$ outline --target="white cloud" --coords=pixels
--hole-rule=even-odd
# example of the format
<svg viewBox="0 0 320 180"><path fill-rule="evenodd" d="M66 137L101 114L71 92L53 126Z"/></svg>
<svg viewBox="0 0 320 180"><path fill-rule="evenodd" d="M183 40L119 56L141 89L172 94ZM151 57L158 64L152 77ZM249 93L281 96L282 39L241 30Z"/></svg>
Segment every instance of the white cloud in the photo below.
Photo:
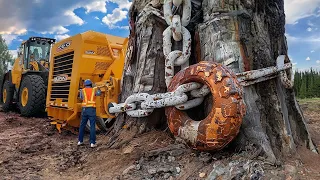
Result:
<svg viewBox="0 0 320 180"><path fill-rule="evenodd" d="M312 36L305 38L305 41L308 42L319 43L320 41L320 37L318 36ZM298 38L301 39L303 38Z"/></svg>
<svg viewBox="0 0 320 180"><path fill-rule="evenodd" d="M23 1L19 0L2 1L0 0L0 34L17 34L17 35L25 33L27 31L33 31L38 33L63 34L67 33L69 31L65 27L72 25L83 25L85 22L78 16L73 11L79 8L84 8L86 13L95 12L107 13L106 4L106 0L61 0L48 1L44 0ZM123 0L119 0L122 2Z"/></svg>
<svg viewBox="0 0 320 180"><path fill-rule="evenodd" d="M118 4L119 8L121 9L125 9L129 10L130 6L131 6L132 2L130 2L127 0L107 0L108 2L112 2Z"/></svg>
<svg viewBox="0 0 320 180"><path fill-rule="evenodd" d="M291 36L291 35L286 33L285 35L287 39L288 42L290 43L294 43L299 42L299 43L303 42L314 43L320 43L320 37L316 35L307 37L299 37Z"/></svg>
<svg viewBox="0 0 320 180"><path fill-rule="evenodd" d="M312 28L310 27L306 29L308 30L306 31L311 32L312 30Z"/></svg>
<svg viewBox="0 0 320 180"><path fill-rule="evenodd" d="M64 34L70 31L62 26L55 26L53 27L48 31L39 32L42 34Z"/></svg>
<svg viewBox="0 0 320 180"><path fill-rule="evenodd" d="M312 27L316 26L310 21L309 20L307 24Z"/></svg>
<svg viewBox="0 0 320 180"><path fill-rule="evenodd" d="M73 12L73 10L69 10L65 12L64 15L68 17L69 17L73 24L81 25L84 24L84 21Z"/></svg>
<svg viewBox="0 0 320 180"><path fill-rule="evenodd" d="M320 64L320 60L317 60L316 63L319 64Z"/></svg>
<svg viewBox="0 0 320 180"><path fill-rule="evenodd" d="M67 37L70 32L69 31L68 26L73 25L78 25L80 26L86 23L82 18L75 14L75 10L79 8L83 8L87 14L93 12L98 12L107 13L107 9L106 7L108 2L117 4L119 6L100 20L107 25L111 29L130 29L127 25L123 26L116 24L127 18L128 11L132 3L127 0L66 0L53 0L55 1L37 0L26 1L16 0L4 1L0 0L0 35L1 33L8 44L9 44L13 41L21 41L18 36L26 33L30 31L43 34L54 34L57 39L62 39ZM96 16L95 19L99 20L100 18Z"/></svg>
<svg viewBox="0 0 320 180"><path fill-rule="evenodd" d="M129 30L129 26L122 26L110 25L112 26L107 26L111 29L120 29Z"/></svg>
<svg viewBox="0 0 320 180"><path fill-rule="evenodd" d="M102 22L106 24L110 29L114 28L119 26L116 26L116 22L117 23L127 18L128 11L120 9L121 8L117 8L112 11L112 14L108 14L104 17L102 18Z"/></svg>
<svg viewBox="0 0 320 180"><path fill-rule="evenodd" d="M106 16L102 18L102 22L107 25L110 29L124 29L128 30L129 28L129 26L123 26L115 25L119 22L127 18L128 10L129 10L132 3L127 0L107 0L107 2L110 2L118 4L119 7L113 10L111 14L107 14Z"/></svg>
<svg viewBox="0 0 320 180"><path fill-rule="evenodd" d="M299 63L292 63L293 66L295 66Z"/></svg>
<svg viewBox="0 0 320 180"><path fill-rule="evenodd" d="M312 50L311 53L314 53L316 51Z"/></svg>
<svg viewBox="0 0 320 180"><path fill-rule="evenodd" d="M320 0L284 0L284 5L286 16L286 23L289 24L293 24L299 20L300 19L311 16L316 15L316 11L320 4Z"/></svg>
<svg viewBox="0 0 320 180"><path fill-rule="evenodd" d="M106 6L106 2L104 1L93 1L95 2L91 2L91 3L84 6L85 10L86 8L86 13L95 12L95 11L105 13L107 12Z"/></svg>
<svg viewBox="0 0 320 180"><path fill-rule="evenodd" d="M54 38L58 41L65 39L69 37L71 37L67 34L62 34L64 35L55 35Z"/></svg>
<svg viewBox="0 0 320 180"><path fill-rule="evenodd" d="M16 27L12 26L10 26L10 28L9 26L5 32L5 30L3 31L2 32L0 28L0 34L14 34L21 35L26 33L28 31L25 29L20 29Z"/></svg>
<svg viewBox="0 0 320 180"><path fill-rule="evenodd" d="M310 61L311 60L309 56L308 58L307 56L306 61Z"/></svg>

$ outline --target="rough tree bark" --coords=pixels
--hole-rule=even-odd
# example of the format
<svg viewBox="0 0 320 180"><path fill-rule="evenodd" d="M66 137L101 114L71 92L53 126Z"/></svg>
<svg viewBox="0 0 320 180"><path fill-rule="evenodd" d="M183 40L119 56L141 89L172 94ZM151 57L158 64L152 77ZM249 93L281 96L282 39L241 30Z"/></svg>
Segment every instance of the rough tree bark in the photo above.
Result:
<svg viewBox="0 0 320 180"><path fill-rule="evenodd" d="M280 55L287 55L287 47L285 35L285 17L283 0L192 0L192 19L187 28L193 37L190 65L202 60L213 60L227 66L235 72L242 72L276 65L276 58ZM295 98L293 90L284 88L278 79L274 79L244 88L244 97L247 108L247 113L244 119L239 135L233 144L240 148L245 144L249 142L261 147L270 162L275 163L281 160L282 155L295 153L296 146L303 145L316 152L311 140L303 115ZM122 102L131 94L139 92L147 92L151 94L166 91L164 72L165 59L162 50L162 33L168 25L164 22L162 5L160 0L134 0L130 12L130 22L131 28L129 50L127 55L123 82L122 93L120 100ZM131 128L132 138L135 134L144 132L154 128L162 128L166 126L166 119L163 109L158 109L149 118L131 118L123 114L119 115L112 131L115 138L121 137L123 124ZM180 48L181 44L174 44L174 48ZM206 111L211 107L205 107Z"/></svg>

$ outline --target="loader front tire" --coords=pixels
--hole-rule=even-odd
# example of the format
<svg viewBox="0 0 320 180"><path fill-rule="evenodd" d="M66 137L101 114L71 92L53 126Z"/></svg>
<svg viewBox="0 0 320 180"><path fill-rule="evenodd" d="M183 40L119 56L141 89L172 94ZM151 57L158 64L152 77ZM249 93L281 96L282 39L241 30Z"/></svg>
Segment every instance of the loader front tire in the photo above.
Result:
<svg viewBox="0 0 320 180"><path fill-rule="evenodd" d="M3 104L2 106L2 110L5 112L7 112L13 109L13 105L14 89L14 85L13 85L7 80L6 80L3 85L2 87L1 96L1 101Z"/></svg>
<svg viewBox="0 0 320 180"><path fill-rule="evenodd" d="M24 116L29 117L39 115L44 113L45 112L46 92L46 87L44 82L41 76L35 75L28 75L23 78L20 89L19 96L19 103L18 103L21 115Z"/></svg>

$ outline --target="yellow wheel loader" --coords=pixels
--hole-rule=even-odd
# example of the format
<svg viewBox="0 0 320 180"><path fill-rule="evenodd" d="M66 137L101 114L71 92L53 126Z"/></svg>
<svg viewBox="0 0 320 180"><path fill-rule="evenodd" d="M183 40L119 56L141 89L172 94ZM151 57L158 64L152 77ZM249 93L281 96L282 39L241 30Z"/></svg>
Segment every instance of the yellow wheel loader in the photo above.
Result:
<svg viewBox="0 0 320 180"><path fill-rule="evenodd" d="M47 85L49 70L49 59L51 50L51 46L55 43L55 39L38 37L32 37L27 40L23 42L19 48L18 55L11 70L4 75L1 82L0 87L0 94L3 105L2 107L4 111L8 111L12 110L14 104L18 105L20 112L23 116L34 116L39 114L45 112L45 104Z"/></svg>
<svg viewBox="0 0 320 180"><path fill-rule="evenodd" d="M97 97L96 102L97 126L98 130L106 130L109 122L115 117L108 113L108 106L109 102L118 102L118 96L120 93L120 81L121 81L128 39L100 33L92 31L88 31L63 40L55 44L52 49L51 61L48 84L47 101L46 99L47 114L60 132L62 128L74 131L80 126L81 110L81 101L79 98L79 90L83 88L84 80L89 79L93 82L94 86L99 87L102 92L101 96Z"/></svg>

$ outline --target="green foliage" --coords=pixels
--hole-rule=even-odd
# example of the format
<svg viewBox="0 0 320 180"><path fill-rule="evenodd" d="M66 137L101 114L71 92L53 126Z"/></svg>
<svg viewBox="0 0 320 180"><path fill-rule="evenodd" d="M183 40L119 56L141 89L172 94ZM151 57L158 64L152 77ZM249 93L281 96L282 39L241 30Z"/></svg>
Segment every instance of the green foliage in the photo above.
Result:
<svg viewBox="0 0 320 180"><path fill-rule="evenodd" d="M11 66L13 62L13 58L8 49L8 47L5 41L0 34L0 77L5 73L8 71L8 67L9 63Z"/></svg>
<svg viewBox="0 0 320 180"><path fill-rule="evenodd" d="M294 89L296 93L296 95L300 98L313 98L320 97L320 73L316 71L314 71L311 67L310 71L300 72L295 72L294 79Z"/></svg>

